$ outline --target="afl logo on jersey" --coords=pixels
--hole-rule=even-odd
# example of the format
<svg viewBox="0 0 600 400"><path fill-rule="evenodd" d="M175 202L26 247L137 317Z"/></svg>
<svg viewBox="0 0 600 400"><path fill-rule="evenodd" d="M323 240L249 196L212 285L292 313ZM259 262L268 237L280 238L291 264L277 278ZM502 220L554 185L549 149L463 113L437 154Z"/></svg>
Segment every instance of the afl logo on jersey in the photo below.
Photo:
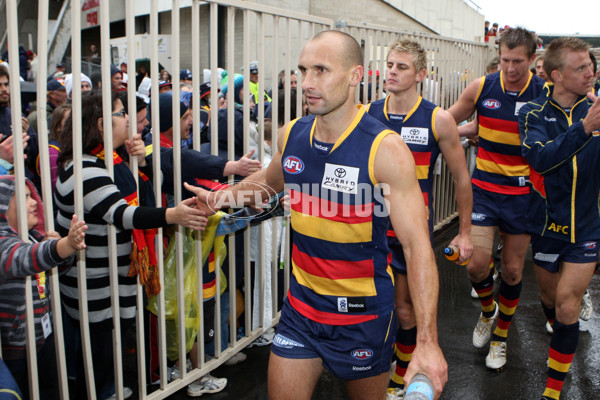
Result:
<svg viewBox="0 0 600 400"><path fill-rule="evenodd" d="M297 174L301 173L304 169L304 165L303 161L299 158L295 156L287 156L283 163L283 167L286 172L292 174Z"/></svg>
<svg viewBox="0 0 600 400"><path fill-rule="evenodd" d="M487 99L483 101L482 104L485 108L493 110L495 109L499 109L501 107L501 103L497 100L493 99Z"/></svg>
<svg viewBox="0 0 600 400"><path fill-rule="evenodd" d="M590 241L592 242L588 242L584 243L584 247L587 249L595 249L597 245L598 244L594 241Z"/></svg>
<svg viewBox="0 0 600 400"><path fill-rule="evenodd" d="M369 349L356 349L351 352L352 357L358 360L365 360L371 358L373 355L373 351Z"/></svg>

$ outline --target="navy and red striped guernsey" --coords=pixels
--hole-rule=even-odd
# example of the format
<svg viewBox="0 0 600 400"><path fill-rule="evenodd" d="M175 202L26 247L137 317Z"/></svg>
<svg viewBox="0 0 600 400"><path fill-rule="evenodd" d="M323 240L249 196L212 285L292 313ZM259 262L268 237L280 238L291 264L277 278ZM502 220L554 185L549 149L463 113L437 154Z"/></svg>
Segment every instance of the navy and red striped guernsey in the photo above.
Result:
<svg viewBox="0 0 600 400"><path fill-rule="evenodd" d="M503 83L503 71L482 77L478 94L475 101L479 128L479 147L476 160L476 167L473 173L472 180L473 184L487 191L512 195L529 194L529 165L521 154L521 143L518 125L518 115L520 107L539 96L542 92L544 85L544 81L530 72L529 80L520 93L511 93L505 90Z"/></svg>
<svg viewBox="0 0 600 400"><path fill-rule="evenodd" d="M435 130L435 118L440 107L424 99L420 96L411 110L405 115L388 114L388 103L390 96L383 99L374 102L365 107L368 113L399 134L410 149L415 161L417 177L429 214L428 220L429 230L433 233L433 210L431 206L433 202L432 186L433 182L433 166L439 155L438 136ZM395 236L394 232L390 229L388 236Z"/></svg>
<svg viewBox="0 0 600 400"><path fill-rule="evenodd" d="M352 123L327 152L314 146L315 115L292 121L287 130L282 155L283 174L291 199L291 226L293 230L292 275L288 297L289 304L302 315L316 322L331 325L351 325L371 320L394 308L394 285L389 256L386 233L389 226L389 219L382 192L374 178L373 165L378 147L385 136L395 133L360 109Z"/></svg>

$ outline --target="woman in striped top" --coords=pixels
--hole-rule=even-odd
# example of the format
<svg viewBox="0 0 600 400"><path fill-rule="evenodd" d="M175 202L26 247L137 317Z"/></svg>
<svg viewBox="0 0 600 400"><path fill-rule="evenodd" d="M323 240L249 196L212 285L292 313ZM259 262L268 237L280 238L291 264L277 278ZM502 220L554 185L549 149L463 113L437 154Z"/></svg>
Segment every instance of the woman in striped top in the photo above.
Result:
<svg viewBox="0 0 600 400"><path fill-rule="evenodd" d="M113 159L115 167L114 182L104 164L102 101L101 94L85 94L82 99L82 166L84 218L89 228L86 234L87 249L85 253L88 315L89 321L95 382L98 399L102 400L114 394L112 337L113 317L111 306L108 248L108 227L110 223L115 226L121 326L123 333L135 319L137 283L136 277L128 276L131 260L137 259L132 252L132 243L136 254L143 249L153 247L153 238L146 243L133 231L162 227L172 224L177 224L194 229L203 229L207 221L202 212L194 208L195 198L187 199L172 208L140 207L138 203L135 180L128 167L114 151L123 145L144 164L143 155L143 143L138 135L128 140L128 117L119 98L112 96ZM73 175L72 116L70 116L65 125L61 154L58 160L60 171L56 185L55 198L58 214L56 219L57 231L63 234L69 229L70 217L74 211L74 189L75 179ZM79 313L77 269L73 268L61 277L61 292L64 309L79 330ZM77 398L85 398L84 368L78 368Z"/></svg>

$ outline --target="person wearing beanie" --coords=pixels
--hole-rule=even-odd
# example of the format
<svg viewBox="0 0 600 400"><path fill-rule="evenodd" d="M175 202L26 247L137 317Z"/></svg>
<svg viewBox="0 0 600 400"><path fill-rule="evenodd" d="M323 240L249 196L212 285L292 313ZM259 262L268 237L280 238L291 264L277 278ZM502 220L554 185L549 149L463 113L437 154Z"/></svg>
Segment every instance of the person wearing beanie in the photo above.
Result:
<svg viewBox="0 0 600 400"><path fill-rule="evenodd" d="M173 148L173 120L172 105L173 101L172 92L159 93L159 115L160 123L159 127L160 137L160 147ZM192 126L192 115L187 104L179 100L180 108L180 113L179 113L181 133L181 142L186 141L189 137L190 130ZM147 145L152 143L152 134L148 134L145 139ZM148 111L148 119L150 119L152 102Z"/></svg>
<svg viewBox="0 0 600 400"><path fill-rule="evenodd" d="M243 86L244 82L243 75L235 74L234 79L234 90L233 88L234 102L238 105L243 105ZM222 83L221 94L222 92L226 97L229 91L227 78L224 78L224 83Z"/></svg>
<svg viewBox="0 0 600 400"><path fill-rule="evenodd" d="M81 73L81 92L92 91L92 82L90 78L85 74ZM70 100L73 86L73 74L69 74L65 77L64 84L66 91L67 96Z"/></svg>

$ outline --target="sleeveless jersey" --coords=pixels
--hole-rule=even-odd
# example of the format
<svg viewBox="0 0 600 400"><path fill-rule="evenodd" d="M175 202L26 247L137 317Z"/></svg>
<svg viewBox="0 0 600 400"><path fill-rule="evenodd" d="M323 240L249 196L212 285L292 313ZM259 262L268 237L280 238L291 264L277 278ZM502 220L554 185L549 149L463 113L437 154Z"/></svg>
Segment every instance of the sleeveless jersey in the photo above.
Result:
<svg viewBox="0 0 600 400"><path fill-rule="evenodd" d="M435 120L439 107L419 96L418 100L411 110L405 116L393 115L388 115L388 97L374 102L367 106L367 112L374 117L399 134L410 149L415 161L417 177L429 214L428 222L430 226L430 233L433 228L432 208L433 200L432 190L433 180L433 167L440 152L437 133L435 129ZM387 235L395 236L392 229Z"/></svg>
<svg viewBox="0 0 600 400"><path fill-rule="evenodd" d="M521 156L521 144L518 126L518 114L520 107L538 97L542 92L544 81L531 73L528 82L518 95L512 96L505 91L502 79L502 71L483 77L475 103L479 128L479 145L476 161L476 166L471 180L474 185L491 192L513 195L529 194L530 190L528 182L529 178L529 166L526 160Z"/></svg>
<svg viewBox="0 0 600 400"><path fill-rule="evenodd" d="M393 132L367 114L361 106L355 119L328 152L313 147L315 115L292 121L287 131L282 154L283 175L291 198L291 225L293 233L292 266L293 270L288 297L289 304L302 315L316 322L331 325L347 325L360 323L375 319L380 314L394 308L393 274L389 265L386 231L390 223L381 190L377 188L373 170L375 154L383 138Z"/></svg>

